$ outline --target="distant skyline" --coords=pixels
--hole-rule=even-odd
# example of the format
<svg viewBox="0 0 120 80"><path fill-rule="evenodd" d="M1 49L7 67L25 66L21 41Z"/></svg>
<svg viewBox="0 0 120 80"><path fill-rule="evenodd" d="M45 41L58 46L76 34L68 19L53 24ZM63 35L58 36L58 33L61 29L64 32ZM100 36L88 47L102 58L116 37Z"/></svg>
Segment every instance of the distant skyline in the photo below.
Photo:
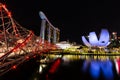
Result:
<svg viewBox="0 0 120 80"><path fill-rule="evenodd" d="M78 1L58 0L18 0L12 1L8 0L3 0L9 10L12 14L14 19L21 25L26 28L33 30L35 33L35 34L39 35L39 31L41 22L41 20L39 16L39 11L43 11L46 15L49 20L54 26L59 28L60 30L60 40L68 40L74 42L81 43L81 36L83 35L87 35L90 31L94 31L98 33L102 28L106 28L111 32L115 31L116 32L120 35L120 7L119 2L115 2L104 0L97 0L99 1L91 0Z"/></svg>

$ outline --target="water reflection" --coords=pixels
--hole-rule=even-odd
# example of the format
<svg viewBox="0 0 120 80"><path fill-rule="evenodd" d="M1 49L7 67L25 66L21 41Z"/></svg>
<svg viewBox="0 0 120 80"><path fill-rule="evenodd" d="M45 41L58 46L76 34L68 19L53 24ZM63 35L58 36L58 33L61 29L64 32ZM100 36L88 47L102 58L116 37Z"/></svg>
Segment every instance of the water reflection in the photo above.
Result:
<svg viewBox="0 0 120 80"><path fill-rule="evenodd" d="M65 55L61 56L57 56L52 57L52 58L48 56L43 58L36 61L32 61L28 63L26 63L28 64L23 66L25 67L19 68L20 67L16 68L16 71L18 72L12 73L12 77L13 75L18 78L14 79L16 78L10 78L7 75L7 79L1 79L0 77L0 80L8 80L8 78L11 80L46 80L50 78L52 80L77 80L79 78L81 80L87 80L92 78L92 80L95 79L100 80L119 80L119 73L118 75L120 68L120 61L119 59L114 61L109 59L103 60L91 60L81 59L80 56L74 55ZM58 62L57 60L58 58ZM56 60L56 64L55 62ZM53 64L53 68L52 66ZM28 78L25 78L26 77ZM71 78L72 77L74 78ZM102 77L104 78L101 78ZM116 78L117 76L117 79ZM21 79L18 79L19 78Z"/></svg>
<svg viewBox="0 0 120 80"><path fill-rule="evenodd" d="M100 64L101 70L105 79L108 80L113 80L114 76L113 67L112 61L110 60L103 60L105 61L100 61Z"/></svg>
<svg viewBox="0 0 120 80"><path fill-rule="evenodd" d="M86 72L87 74L87 68L89 71L89 73L92 78L92 79L97 80L102 76L105 80L114 80L115 74L114 76L115 72L114 74L113 62L110 60L90 60L92 61L85 60L83 64L83 68L82 66L83 72ZM89 65L89 69L88 67Z"/></svg>
<svg viewBox="0 0 120 80"><path fill-rule="evenodd" d="M39 67L39 72L38 70L39 74L43 74L42 73L45 67L47 67L47 65L45 64L40 64Z"/></svg>
<svg viewBox="0 0 120 80"><path fill-rule="evenodd" d="M99 61L94 60L90 62L90 74L95 80L99 78L100 76L100 65Z"/></svg>
<svg viewBox="0 0 120 80"><path fill-rule="evenodd" d="M67 74L71 75L72 74L73 74L72 77L74 74L77 75L79 74L82 75L84 74L84 77L88 76L88 78L90 78L94 80L100 80L98 79L107 80L113 80L117 79L115 78L120 79L118 75L116 75L116 70L115 72L116 68L114 67L114 63L113 61L108 59L109 60L83 60L79 58L81 57L77 56L73 56L73 59L72 56L66 55L64 56L62 56L61 59L62 61L60 62L62 67L59 67L57 71L59 72L55 73L52 73L53 76L52 77L55 75L59 74L64 74L64 71L61 70L64 70L65 67L69 69L66 70L69 70ZM40 63L38 71L39 75L39 77L38 78L34 77L34 80L38 79L39 80L41 79L42 80L44 79L45 80L51 77L50 72L49 74L50 65L46 64L44 64ZM60 76L57 77L65 77L62 75ZM74 69L75 70L77 70L76 74L75 72ZM82 69L82 71L78 71L80 70ZM57 59L56 57L54 60ZM53 63L51 66L53 65L54 67ZM77 60L77 65L76 63ZM54 69L56 70L55 67ZM72 68L72 72L71 70ZM80 76L79 78L81 78ZM56 78L55 80L57 80Z"/></svg>

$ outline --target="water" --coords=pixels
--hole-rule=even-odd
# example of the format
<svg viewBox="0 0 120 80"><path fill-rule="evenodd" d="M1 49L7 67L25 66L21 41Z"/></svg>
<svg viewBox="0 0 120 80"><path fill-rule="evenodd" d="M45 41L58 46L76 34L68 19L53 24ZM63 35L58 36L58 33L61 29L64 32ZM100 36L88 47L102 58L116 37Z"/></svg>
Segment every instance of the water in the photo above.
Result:
<svg viewBox="0 0 120 80"><path fill-rule="evenodd" d="M65 59L65 57L63 58L57 58L52 62L48 64L44 64L40 63L37 59L31 59L30 61L26 62L23 64L19 66L15 69L10 71L4 75L0 77L0 80L119 80L120 78L119 73L118 75L116 69L115 64L114 62L110 60L106 61L101 61L93 60L89 61L82 59L77 59L73 60ZM58 61L56 60L59 59Z"/></svg>
<svg viewBox="0 0 120 80"><path fill-rule="evenodd" d="M16 68L16 69L11 70L3 75L4 76L0 76L0 80L9 80L7 79L12 80L31 80L32 77L34 72L36 71L37 68L38 70L39 63L36 62L36 59L31 59L31 60L22 64L17 67Z"/></svg>

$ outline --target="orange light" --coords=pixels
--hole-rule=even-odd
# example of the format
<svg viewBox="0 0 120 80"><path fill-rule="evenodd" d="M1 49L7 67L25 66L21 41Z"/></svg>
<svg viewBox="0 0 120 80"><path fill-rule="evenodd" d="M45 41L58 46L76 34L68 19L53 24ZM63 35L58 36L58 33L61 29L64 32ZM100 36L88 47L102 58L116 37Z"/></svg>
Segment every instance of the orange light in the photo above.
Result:
<svg viewBox="0 0 120 80"><path fill-rule="evenodd" d="M3 8L7 8L6 7L5 3L4 5L2 5Z"/></svg>
<svg viewBox="0 0 120 80"><path fill-rule="evenodd" d="M35 58L36 58L36 56L32 56Z"/></svg>
<svg viewBox="0 0 120 80"><path fill-rule="evenodd" d="M8 12L8 17L11 17L11 12Z"/></svg>
<svg viewBox="0 0 120 80"><path fill-rule="evenodd" d="M25 44L26 43L22 43L21 47L22 45L22 48Z"/></svg>
<svg viewBox="0 0 120 80"><path fill-rule="evenodd" d="M29 59L29 56L26 56L26 59Z"/></svg>
<svg viewBox="0 0 120 80"><path fill-rule="evenodd" d="M13 67L12 65L12 69L16 69L17 66L15 64Z"/></svg>
<svg viewBox="0 0 120 80"><path fill-rule="evenodd" d="M14 50L13 48L13 52L16 52L17 51L16 47Z"/></svg>
<svg viewBox="0 0 120 80"><path fill-rule="evenodd" d="M17 34L14 36L18 37L20 35Z"/></svg>

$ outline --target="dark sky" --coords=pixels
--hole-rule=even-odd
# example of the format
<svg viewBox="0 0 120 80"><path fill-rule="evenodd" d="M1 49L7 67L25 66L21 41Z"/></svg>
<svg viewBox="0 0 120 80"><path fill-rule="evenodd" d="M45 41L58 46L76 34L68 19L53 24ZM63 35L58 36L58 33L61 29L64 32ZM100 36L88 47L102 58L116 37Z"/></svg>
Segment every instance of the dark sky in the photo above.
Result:
<svg viewBox="0 0 120 80"><path fill-rule="evenodd" d="M34 34L39 34L40 24L41 24L41 20L39 16L39 11L43 11L46 15L49 20L54 26L59 28L60 30L60 40L68 40L74 42L81 43L81 36L83 35L87 35L90 31L94 31L98 33L99 33L102 28L107 28L110 32L114 31L118 32L118 35L120 35L120 7L119 2L113 2L109 0L3 0L7 7L12 13L14 19L20 24L24 27L31 29L36 33Z"/></svg>

